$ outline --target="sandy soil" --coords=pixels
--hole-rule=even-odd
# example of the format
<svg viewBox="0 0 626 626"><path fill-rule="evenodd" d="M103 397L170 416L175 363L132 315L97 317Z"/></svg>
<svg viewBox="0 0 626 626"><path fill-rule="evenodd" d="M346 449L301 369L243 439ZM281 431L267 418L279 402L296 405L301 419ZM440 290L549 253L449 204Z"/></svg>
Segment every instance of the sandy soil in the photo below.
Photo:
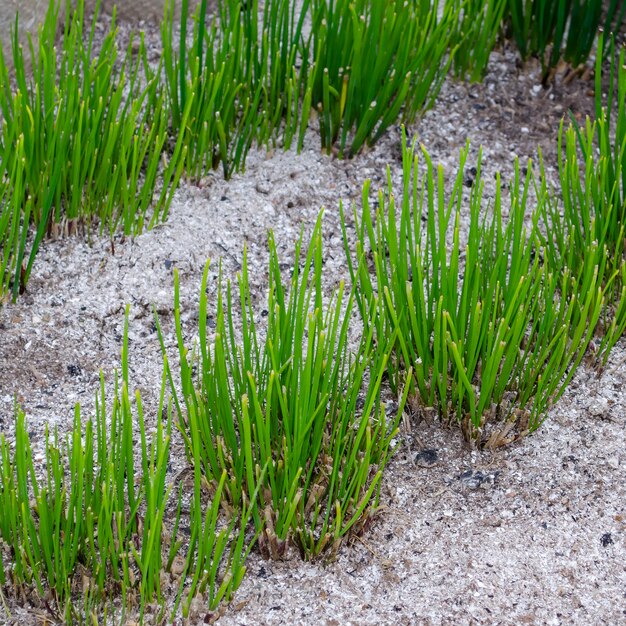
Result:
<svg viewBox="0 0 626 626"><path fill-rule="evenodd" d="M303 563L293 554L284 562L267 562L254 552L242 586L219 620L224 624L613 624L626 623L626 394L625 344L620 343L603 373L585 365L538 433L504 450L480 452L469 450L457 431L412 414L385 477L380 512L364 534L342 547L335 563ZM260 307L266 283L266 230L272 227L287 263L300 228L310 231L322 205L324 209L325 279L330 287L347 274L339 226L338 205L359 201L362 182L371 177L373 192L384 184L387 164L400 184L400 130L393 127L378 145L347 162L321 155L317 135L310 133L302 154L258 151L251 154L246 172L225 183L217 171L196 185L183 184L177 193L168 222L135 240L115 238L113 255L110 241L69 239L45 243L24 297L0 309L0 429L11 432L14 396L27 413L33 438L38 441L46 424L68 429L76 401L89 413L101 368L109 378L119 363L124 305L132 304L130 338L131 378L150 408L156 403L161 375L161 357L151 313L154 302L164 324L172 350L173 267L180 271L185 327L191 337L197 314L197 292L206 258L214 259L210 290L215 293L218 259L222 257L225 275L232 276L240 266L243 242L248 242L252 276ZM495 53L485 83L469 86L448 80L434 109L409 130L453 176L459 150L470 137L473 160L482 144L486 180L501 170L506 181L512 173L514 156L533 159L540 144L549 173L555 175L557 124L569 108L579 117L593 111L593 82L578 79L566 84L560 74L549 89L542 89L537 65L520 66L512 50ZM9 598L13 622L28 623L36 614ZM202 623L213 618L199 601L191 623ZM174 447L175 463L185 463L180 445Z"/></svg>

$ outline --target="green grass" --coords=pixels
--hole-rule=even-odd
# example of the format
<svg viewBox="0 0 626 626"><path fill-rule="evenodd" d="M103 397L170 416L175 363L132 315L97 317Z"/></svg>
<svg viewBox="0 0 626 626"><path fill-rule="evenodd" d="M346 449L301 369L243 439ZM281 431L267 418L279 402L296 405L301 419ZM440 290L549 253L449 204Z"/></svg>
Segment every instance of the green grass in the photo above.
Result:
<svg viewBox="0 0 626 626"><path fill-rule="evenodd" d="M509 28L523 59L536 55L542 63L545 81L548 77L550 72L562 58L575 67L587 61L593 48L598 30L602 26L607 33L618 32L626 14L626 5L620 0L609 0L606 4L606 14L603 16L603 3L598 0L509 0L509 8L505 16ZM607 48L600 44L600 49L604 54Z"/></svg>
<svg viewBox="0 0 626 626"><path fill-rule="evenodd" d="M473 82L481 81L484 77L490 57L502 28L502 23L510 0L446 0L446 6L448 10L458 12L460 16L452 41L456 48L453 63L454 72L457 78L466 78Z"/></svg>
<svg viewBox="0 0 626 626"><path fill-rule="evenodd" d="M253 305L246 250L236 284L220 277L214 331L208 328L207 263L201 286L196 345L186 343L176 273L174 305L180 380L170 371L157 319L165 365L157 415L166 414L149 438L140 395L129 393L127 316L121 373L110 398L102 378L93 418L84 421L79 406L68 437L46 431L43 464L37 463L23 412L17 407L14 438L0 438L0 585L33 589L66 623L106 620L109 603L121 621L156 604L163 619L190 615L192 599L201 593L210 611L231 598L245 576L245 560L257 541L263 555L281 559L293 543L304 558L333 557L346 537L362 528L378 506L383 473L398 439L398 424L409 396L412 408L434 407L442 420L459 422L467 439L478 445L503 445L537 429L576 372L596 331L600 336L596 354L604 361L626 329L625 215L626 211L626 58L601 36L597 47L612 58L607 102L602 101L602 53L596 63L596 121L559 129L559 193L549 190L544 170L521 177L519 164L507 191L497 178L494 200L486 202L479 155L471 192L463 187L468 148L461 150L458 173L450 180L426 153L403 144L403 184L396 197L390 175L374 213L366 182L361 213L355 208L356 250L349 245L351 220L341 213L351 283L324 293L321 214L307 243L301 234L288 278L270 233L266 318ZM11 49L13 76L0 48L0 294L16 297L25 286L44 237L81 230L134 235L164 219L181 175L197 179L221 164L226 178L244 167L253 144L300 148L315 116L324 150L348 157L378 140L400 117L409 120L432 104L450 67L461 77L482 78L504 14L523 55L539 54L546 75L562 56L575 66L588 58L600 18L597 6L582 1L446 0L439 18L437 2L306 0L298 9L288 0L249 1L221 0L212 18L204 0L192 19L183 0L178 35L175 2L167 2L162 27L163 61L150 68L143 39L120 55L115 21L96 47L96 20L86 25L83 1L63 15L53 0L38 37L24 54L14 29ZM170 441L175 420L193 471L193 485L169 483ZM165 608L164 574L183 560L170 613ZM606 24L620 24L626 9L611 1ZM364 325L361 333L353 328L357 309ZM165 401L168 381L173 403Z"/></svg>
<svg viewBox="0 0 626 626"><path fill-rule="evenodd" d="M17 236L7 236L3 249L4 288L10 287L14 299L27 283L37 250L44 236L92 228L94 223L100 232L113 233L119 229L128 235L140 233L146 225L153 225L166 216L181 170L176 158L171 158L165 168L160 165L167 141L168 114L158 72L148 70L142 37L135 54L132 42L121 59L117 51L117 30L114 21L97 49L94 43L97 11L90 25L85 23L84 1L78 2L75 10L59 16L61 3L51 0L45 19L36 39L28 38L28 54L23 50L18 37L19 23L17 19L12 35L10 75L4 52L0 46L0 110L3 122L0 132L0 153L3 157L0 213L2 222L16 225L17 210L21 212L22 223ZM29 239L27 233L32 224L35 235ZM60 27L62 31L57 50L57 32ZM6 281L10 273L12 286Z"/></svg>
<svg viewBox="0 0 626 626"><path fill-rule="evenodd" d="M174 134L179 133L179 141L186 153L184 157L186 173L196 179L221 163L226 178L244 166L246 156L254 139L266 140L272 129L267 127L269 114L273 114L273 109L261 110L264 103L266 82L263 70L267 75L267 64L262 68L257 67L259 44L257 32L258 6L256 0L245 9L239 10L239 3L225 1L220 4L220 23L213 17L210 26L206 28L207 2L203 0L194 17L190 45L187 41L189 14L187 1L182 2L180 18L181 23L178 50L175 49L175 4L167 1L162 26L162 40L168 103L172 116L172 129ZM265 55L269 51L264 44L262 50ZM276 3L269 2L270 11Z"/></svg>
<svg viewBox="0 0 626 626"><path fill-rule="evenodd" d="M318 111L322 148L329 151L337 141L339 153L352 156L365 144L371 145L379 139L388 127L400 117L412 122L419 111L431 106L440 89L452 59L450 42L456 25L457 12L446 8L441 19L437 19L438 1L404 2L400 0L387 2L369 2L365 0L312 0L313 25L311 49L313 78L312 103Z"/></svg>
<svg viewBox="0 0 626 626"><path fill-rule="evenodd" d="M182 399L176 401L179 422L196 468L200 466L207 480L216 481L226 472L225 492L233 506L240 507L257 488L261 490L251 515L264 552L274 558L282 557L291 539L305 557L313 557L330 548L332 554L350 531L361 526L376 506L382 474L392 449L405 398L401 398L399 408L389 417L380 395L386 359L383 342L374 349L372 332L364 334L351 354L348 343L354 292L346 294L342 284L326 304L321 289L322 272L321 215L306 252L301 237L296 247L293 274L288 284L284 282L273 236L269 237L270 257L267 329L262 333L256 329L259 318L252 309L246 254L238 280L238 296L229 282L219 288L215 335L210 339L207 327L206 267L200 293L199 344L190 352L185 343L180 318L180 303L176 276L175 312L181 371ZM197 456L195 437L199 440L201 454ZM240 343L235 329L241 327Z"/></svg>
<svg viewBox="0 0 626 626"><path fill-rule="evenodd" d="M206 28L206 0L201 3L194 17L190 44L186 40L189 30L187 1L181 7L182 24L177 53L174 46L174 9L168 2L162 33L167 82L174 129L182 130L187 151L187 171L196 178L222 162L226 177L243 167L247 153L254 140L263 145L277 143L279 136L287 149L297 139L297 147L301 148L312 110L318 112L322 149L330 150L337 142L340 153L355 154L364 143L373 144L399 116L412 121L418 112L431 105L445 77L452 57L449 49L458 9L445 11L441 20L437 20L437 3L375 2L339 0L306 0L298 10L290 0L270 0L264 4L259 23L258 0L242 3L238 0L220 0L218 17ZM303 25L308 16L314 24L310 33L305 36Z"/></svg>
<svg viewBox="0 0 626 626"><path fill-rule="evenodd" d="M366 327L384 342L396 335L394 358L387 363L392 385L403 370L413 368L415 394L423 406L435 407L442 419L459 421L467 438L479 444L500 445L539 427L548 408L560 397L579 364L592 337L603 301L598 276L599 252L592 250L583 271L554 273L544 264L537 224L539 212L533 213L531 225L525 225L531 174L521 181L518 165L510 189L509 221L504 223L505 208L498 177L495 198L489 207L484 201L479 156L476 179L467 201L463 186L467 148L461 151L459 168L448 199L444 193L445 177L441 166L435 168L426 151L422 150L427 173L418 175L418 154L405 145L403 149L404 175L402 188L397 201L391 179L385 192L378 193L379 208L373 221L369 201L369 182L364 186L362 214L354 210L357 239L356 259L346 242L347 263L361 295L360 308ZM461 243L460 221L463 214L469 215L468 243ZM376 310L367 305L376 294L379 298ZM344 217L344 238L347 243L347 224Z"/></svg>
<svg viewBox="0 0 626 626"><path fill-rule="evenodd" d="M17 408L14 446L3 436L0 446L1 478L0 498L2 505L0 516L0 534L11 552L10 574L4 564L4 576L16 586L32 585L42 598L51 595L60 613L69 621L75 619L72 597L78 588L78 572L83 572L90 593L101 600L116 591L126 598L132 590L135 569L141 573L140 595L147 603L160 597L162 517L169 495L164 486L168 458L171 421L159 423L151 443L147 443L141 400L137 393L134 413L125 379L115 390L112 407L108 414L103 380L94 419L82 420L80 407L76 407L73 429L65 441L56 431L52 434L46 429L43 467L35 462L24 414ZM137 477L134 457L133 430L136 419L141 441L141 474ZM141 540L143 545L139 553L135 548L135 542Z"/></svg>
<svg viewBox="0 0 626 626"><path fill-rule="evenodd" d="M451 11L458 11L460 16L452 40L456 48L453 67L457 78L467 78L472 81L480 81L484 76L489 58L499 36L507 36L515 42L523 60L534 56L540 60L543 70L543 81L547 82L558 64L563 60L575 68L587 62L594 48L599 30L604 29L607 33L618 32L626 14L626 5L620 0L610 0L604 4L599 0L446 0L446 8ZM606 37L599 45L600 58L606 59L608 52Z"/></svg>
<svg viewBox="0 0 626 626"><path fill-rule="evenodd" d="M19 293L25 282L22 273L22 264L24 260L28 266L32 265L38 246L37 238L30 245L30 251L27 250L27 230L24 226L24 222L28 224L32 210L32 200L27 200L24 207L23 202L26 173L23 138L19 138L14 146L4 146L0 159L0 301L8 292Z"/></svg>
<svg viewBox="0 0 626 626"><path fill-rule="evenodd" d="M599 56L596 66L596 121L587 119L585 125L562 123L559 133L559 168L560 190L553 202L546 204L545 221L548 225L546 243L549 264L559 273L566 266L580 273L588 262L589 250L598 249L600 271L597 279L605 291L606 306L603 312L598 355L605 364L612 348L626 330L626 267L625 263L626 225L626 54L623 48L617 56L613 41L609 47L612 60L608 76L609 88L605 104L602 98L602 64Z"/></svg>
<svg viewBox="0 0 626 626"><path fill-rule="evenodd" d="M128 308L124 336L121 380L116 377L112 401L106 392L102 375L94 417L84 422L79 405L75 411L73 428L66 438L46 430L43 463L36 457L23 411L16 407L14 438L0 437L0 534L3 544L0 553L0 585L11 584L15 590L31 587L64 623L96 623L112 614L122 620L137 613L141 621L147 605L157 606L162 619L168 614L161 583L178 555L186 554L172 616L182 600L184 616L195 593L206 593L210 610L231 598L245 572L244 561L253 544L244 534L256 496L252 493L248 507L225 518L221 511L225 473L215 489L204 486L196 469L189 514L181 514L183 485L168 484L172 414L165 401L166 378L164 373L157 415L167 414L167 420L158 420L149 439L140 393L130 394L128 378ZM179 500L173 524L163 519L176 503L171 493L175 486ZM190 541L183 541L178 534L181 524L190 531ZM107 609L118 598L117 608Z"/></svg>
<svg viewBox="0 0 626 626"><path fill-rule="evenodd" d="M191 20L187 1L182 2L177 44L175 3L166 2L162 27L163 63L158 69L149 67L142 35L136 50L132 42L123 56L118 54L115 20L97 48L94 42L97 11L90 25L85 23L84 1L62 17L58 0L52 0L36 41L29 39L28 55L20 48L17 20L12 38L13 79L0 50L0 108L4 122L0 136L0 154L7 155L0 180L0 233L3 237L1 286L15 298L26 286L39 245L46 236L98 226L99 232L135 234L167 217L172 195L183 173L196 180L221 163L226 177L243 168L252 144L302 148L313 110L318 114L323 148L329 150L337 142L341 153L354 154L366 143L373 144L400 115L409 121L435 100L453 56L449 46L458 12L446 11L439 21L436 7L426 3L349 4L344 0L306 1L298 10L290 0L269 0L259 13L258 1L220 0L217 15L209 18L204 0ZM308 16L314 23L313 31L305 37L304 24ZM56 49L59 24L63 33Z"/></svg>

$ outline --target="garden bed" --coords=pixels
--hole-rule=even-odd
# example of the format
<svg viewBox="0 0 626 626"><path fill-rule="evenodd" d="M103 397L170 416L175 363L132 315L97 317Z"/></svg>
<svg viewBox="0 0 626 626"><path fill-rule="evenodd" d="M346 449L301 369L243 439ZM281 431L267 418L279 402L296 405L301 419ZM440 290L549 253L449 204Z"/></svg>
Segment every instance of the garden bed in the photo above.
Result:
<svg viewBox="0 0 626 626"><path fill-rule="evenodd" d="M568 389L537 433L502 449L480 451L469 448L456 425L443 427L431 411L407 408L397 440L399 445L383 478L379 511L362 532L340 547L336 560L304 562L292 547L283 561L268 561L253 551L248 561L248 572L232 603L219 609L222 624L494 624L617 624L626 620L626 434L626 346L620 341L602 370L586 359ZM288 267L300 229L309 234L323 206L324 282L328 290L349 276L342 242L339 203L360 205L363 182L372 179L372 197L386 185L386 167L399 185L402 172L401 129L393 125L376 145L346 160L322 154L317 134L307 133L302 152L253 149L246 163L246 171L225 182L218 171L193 182L183 181L175 193L167 222L140 236L84 239L72 237L43 242L24 295L0 309L0 429L11 431L14 397L26 413L35 453L42 454L45 425L70 432L76 401L89 414L102 368L108 380L120 365L125 306L130 303L129 360L131 384L141 390L148 424L155 424L162 371L161 350L152 314L154 304L164 328L166 348L175 352L173 317L173 270L180 273L182 324L190 343L197 323L198 291L206 259L213 259L207 294L215 298L219 258L224 276L232 277L241 269L243 242L247 243L253 301L262 305L267 287L267 229L273 229L280 254ZM541 68L533 61L521 65L516 51L507 47L493 54L483 84L469 85L447 79L434 107L407 130L451 176L456 174L459 150L470 140L468 167L473 166L482 145L484 179L490 182L499 171L504 182L512 178L516 156L524 166L541 148L548 175L557 186L557 136L560 121L570 110L579 121L594 112L593 82L583 75L570 80L560 71L546 88L541 83ZM9 623L38 623L52 617L41 603L8 595ZM192 604L191 623L205 623L218 616L198 597ZM187 466L182 441L174 437L171 476Z"/></svg>

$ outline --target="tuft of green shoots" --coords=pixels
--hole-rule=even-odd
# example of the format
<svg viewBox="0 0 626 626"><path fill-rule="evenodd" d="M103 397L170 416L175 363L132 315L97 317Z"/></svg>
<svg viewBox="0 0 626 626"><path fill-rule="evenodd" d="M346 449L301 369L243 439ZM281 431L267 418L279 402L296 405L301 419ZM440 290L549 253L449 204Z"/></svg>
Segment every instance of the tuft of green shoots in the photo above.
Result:
<svg viewBox="0 0 626 626"><path fill-rule="evenodd" d="M14 440L0 436L0 538L9 549L10 563L3 559L7 552L0 551L0 583L34 588L67 623L109 623L108 602L122 594L122 620L135 604L141 621L148 605L157 603L162 617L166 611L161 581L181 551L183 541L179 539L183 488L178 489L178 506L173 529L166 529L164 519L174 484L167 484L172 420L171 403L165 405L166 367L163 374L158 415L167 415L167 420L159 419L149 441L140 393L130 396L128 384L128 307L123 341L121 381L116 377L112 404L108 401L102 374L94 418L83 422L79 405L75 409L73 429L64 441L46 429L43 462L36 459L23 412L17 407ZM191 530L182 573L172 613L172 620L184 595L183 615L187 615L192 598L198 593L207 593L211 610L231 598L245 574L245 560L254 543L244 534L258 495L252 492L245 507L227 516L223 515L225 472L215 488L210 487L200 472L200 440L194 436L192 456L196 460L190 516L181 522ZM119 610L112 610L114 623ZM169 534L169 546L163 540Z"/></svg>
<svg viewBox="0 0 626 626"><path fill-rule="evenodd" d="M11 158L2 168L10 183L0 198L1 215L12 215L20 208L23 220L23 239L32 224L36 232L29 256L22 243L11 264L14 270L12 293L14 299L28 280L37 249L43 237L63 231L71 233L96 221L101 232L122 229L127 235L140 233L149 220L153 224L165 216L182 170L175 157L162 169L161 159L168 136L164 93L159 84L159 71L150 72L142 36L136 52L132 41L123 57L118 59L115 17L97 50L94 42L100 1L97 5L91 25L85 24L85 0L79 0L74 9L66 2L64 19L60 15L61 1L50 0L44 23L39 29L37 41L28 36L29 64L18 37L19 23L17 19L12 34L12 79L0 45L0 114L2 118L0 133L0 156L14 155L28 166L14 165L15 174L11 174ZM158 175L163 177L160 193L156 194ZM57 50L57 34L60 30L60 42ZM3 246L4 254L12 248Z"/></svg>
<svg viewBox="0 0 626 626"><path fill-rule="evenodd" d="M18 293L23 285L22 266L23 260L31 264L38 247L40 238L39 234L30 245L30 252L27 251L28 233L28 225L33 206L32 199L28 197L24 205L22 201L25 193L26 166L23 137L17 137L13 146L4 145L0 158L0 302L11 292Z"/></svg>
<svg viewBox="0 0 626 626"><path fill-rule="evenodd" d="M61 613L70 616L73 609L71 601L78 570L89 573L89 592L101 599L118 585L125 597L132 590L134 576L132 554L142 575L141 595L147 602L157 598L160 569L148 569L147 565L159 561L153 542L146 542L140 556L135 551L134 544L140 505L146 492L137 492L134 482L132 433L128 394L125 385L114 402L110 440L106 438L107 425L98 414L96 423L89 419L83 428L80 409L76 408L73 431L64 445L57 434L46 433L45 477L39 478L23 413L18 408L15 429L15 451L4 437L0 445L2 472L0 534L12 551L12 584L31 584L43 598L51 590ZM156 476L162 480L165 475L164 451L169 448L169 436L160 428L151 445L151 453L161 455L150 462L152 475L145 476L144 489L150 487ZM145 535L152 537L160 531L164 501L161 495L156 519L146 517ZM148 505L154 505L152 494L147 494ZM140 409L140 432L145 431ZM146 549L152 549L148 560Z"/></svg>
<svg viewBox="0 0 626 626"><path fill-rule="evenodd" d="M385 193L379 192L379 207L373 220L369 202L369 182L364 186L362 217L354 210L357 235L357 254L354 260L347 242L347 225L344 217L344 236L350 271L361 295L360 308L366 328L374 328L380 341L396 335L395 358L388 361L389 378L393 385L402 369L413 367L415 393L423 406L435 408L442 419L458 419L467 438L481 445L502 445L539 427L548 408L560 397L582 358L593 333L602 305L602 292L598 279L599 253L589 257L583 273L553 273L543 262L544 255L537 232L538 212L533 215L529 233L524 223L532 174L521 182L518 164L510 192L509 222L505 224L499 177L493 204L485 211L479 155L476 178L466 204L463 186L468 147L461 151L459 170L447 201L444 193L445 179L442 167L435 167L425 149L426 173L420 178L416 150L403 143L404 182L398 203L390 179ZM460 221L462 212L469 212L468 243L461 243ZM367 305L378 294L378 306L373 309Z"/></svg>
<svg viewBox="0 0 626 626"><path fill-rule="evenodd" d="M467 77L471 82L477 82L483 80L488 64L489 58L497 40L509 0L446 0L446 10L458 12L460 17L451 45L456 46L453 63L454 71L457 78Z"/></svg>
<svg viewBox="0 0 626 626"><path fill-rule="evenodd" d="M440 90L452 59L451 40L456 28L458 9L445 4L442 17L438 18L439 2L431 0L378 2L363 0L312 0L312 54L313 64L312 104L318 110L322 147L329 151L337 141L340 154L354 155L365 143L372 146L401 114L408 121L412 121L420 110L430 107Z"/></svg>
<svg viewBox="0 0 626 626"><path fill-rule="evenodd" d="M95 600L102 600L115 588L121 589L124 599L133 590L136 567L140 574L140 590L142 603L160 599L161 551L162 519L170 492L165 486L172 419L165 424L159 422L151 443L147 442L145 424L140 395L135 394L136 416L132 409L128 388L126 338L122 382L116 381L112 406L108 410L103 376L96 400L96 416L83 424L80 407L76 406L72 431L64 442L56 431L52 435L46 427L44 458L42 466L35 459L23 412L16 408L15 438L13 446L3 435L0 441L0 503L0 537L12 548L11 583L32 585L43 598L50 589L61 612L70 622L75 611L72 601L79 570L87 576L89 595ZM141 477L136 476L133 439L135 418L138 423L141 446ZM142 546L139 553L135 547L136 540L141 540ZM160 397L163 404L164 386Z"/></svg>
<svg viewBox="0 0 626 626"><path fill-rule="evenodd" d="M603 12L603 3L596 0L509 0L509 7L505 19L523 59L534 55L538 56L542 64L544 73L544 82L549 76L550 72L562 58L575 67L587 61L593 47L599 27L603 26L606 32L618 32L626 14L626 5L620 0L609 0L606 4L606 13ZM608 48L601 43L599 57L605 56Z"/></svg>
<svg viewBox="0 0 626 626"><path fill-rule="evenodd" d="M227 474L225 469L218 482L212 485L210 504L203 506L206 479L201 470L202 443L196 433L192 438L192 456L194 464L194 489L190 515L190 533L191 537L180 585L172 614L175 614L182 599L185 586L187 584L186 596L182 606L183 617L188 617L192 600L198 594L205 594L208 598L208 608L215 611L222 602L228 602L240 585L246 572L245 562L258 537L258 532L250 542L246 538L246 531L253 510L257 502L259 485L246 505L239 511L229 511L230 521L224 522L220 509L224 503L224 490ZM265 475L264 471L260 475L261 480Z"/></svg>
<svg viewBox="0 0 626 626"><path fill-rule="evenodd" d="M182 1L179 45L175 51L174 6L171 0L166 5L162 33L166 78L173 128L184 136L187 172L195 178L222 162L226 178L244 166L246 155L254 140L261 144L275 143L280 133L284 147L289 148L295 140L300 150L312 111L318 112L323 149L329 150L338 142L340 153L355 154L365 143L373 144L401 114L408 120L414 119L418 112L432 105L446 75L454 53L450 48L460 8L446 6L440 19L438 15L438 2L409 3L400 1L373 3L362 0L307 0L298 6L288 0L268 0L259 14L258 1L220 0L217 14L207 29L207 0L200 2L189 39L189 3ZM303 30L307 17L313 24L308 34Z"/></svg>
<svg viewBox="0 0 626 626"><path fill-rule="evenodd" d="M264 4L260 24L258 1L220 0L217 13L207 28L207 0L201 1L194 16L193 27L188 41L189 9L187 0L181 4L179 45L175 50L175 9L173 0L167 0L162 27L163 54L169 106L172 112L172 125L186 151L185 160L186 172L196 179L221 163L226 177L243 168L248 151L255 140L264 145L275 139L285 117L285 144L289 146L299 126L299 107L304 89L302 81L306 78L306 62L301 73L295 69L298 46L308 5L308 0L298 10L291 0L270 0Z"/></svg>
<svg viewBox="0 0 626 626"><path fill-rule="evenodd" d="M602 101L602 60L598 57L596 68L596 121L588 120L582 126L572 118L573 123L567 128L562 121L559 133L559 168L560 188L559 198L546 205L545 219L547 226L546 248L548 252L548 261L555 271L562 271L565 266L581 273L590 256L590 250L597 250L601 260L598 279L605 292L606 307L603 314L599 355L603 363L607 361L611 349L626 330L626 70L626 52L623 48L617 57L613 41L608 45L613 62L610 67L608 96L605 108ZM598 45L603 46L603 34Z"/></svg>
<svg viewBox="0 0 626 626"><path fill-rule="evenodd" d="M262 551L276 559L284 555L288 540L293 539L305 557L312 558L328 548L335 552L343 538L353 529L361 526L376 506L382 474L390 454L407 393L402 396L396 414L389 417L379 395L387 357L383 341L375 349L372 330L361 338L354 355L348 352L348 334L355 291L346 295L342 284L325 307L321 288L322 270L321 214L304 256L302 235L297 243L292 277L288 285L284 282L274 239L270 232L269 289L265 338L257 329L259 316L253 311L245 250L242 270L238 276L238 297L228 281L225 288L220 281L215 332L210 334L207 325L207 264L200 293L199 346L190 354L183 339L177 274L175 278L175 315L181 367L182 403L177 402L180 426L194 464L210 482L224 481L223 488L232 506L241 509L244 503L253 501L251 513ZM235 330L241 324L241 343ZM258 501L250 497L258 489Z"/></svg>

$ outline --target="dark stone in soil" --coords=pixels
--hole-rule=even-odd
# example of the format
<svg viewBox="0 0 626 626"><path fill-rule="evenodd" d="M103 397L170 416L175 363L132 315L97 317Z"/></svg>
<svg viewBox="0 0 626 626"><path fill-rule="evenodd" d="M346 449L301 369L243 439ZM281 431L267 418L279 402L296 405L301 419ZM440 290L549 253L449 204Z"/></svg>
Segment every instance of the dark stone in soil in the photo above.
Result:
<svg viewBox="0 0 626 626"><path fill-rule="evenodd" d="M75 377L79 377L82 372L82 371L79 365L74 364L71 364L67 365L67 371L70 376Z"/></svg>
<svg viewBox="0 0 626 626"><path fill-rule="evenodd" d="M424 449L417 453L414 460L415 464L421 467L431 467L436 464L439 459L438 454L436 449Z"/></svg>

